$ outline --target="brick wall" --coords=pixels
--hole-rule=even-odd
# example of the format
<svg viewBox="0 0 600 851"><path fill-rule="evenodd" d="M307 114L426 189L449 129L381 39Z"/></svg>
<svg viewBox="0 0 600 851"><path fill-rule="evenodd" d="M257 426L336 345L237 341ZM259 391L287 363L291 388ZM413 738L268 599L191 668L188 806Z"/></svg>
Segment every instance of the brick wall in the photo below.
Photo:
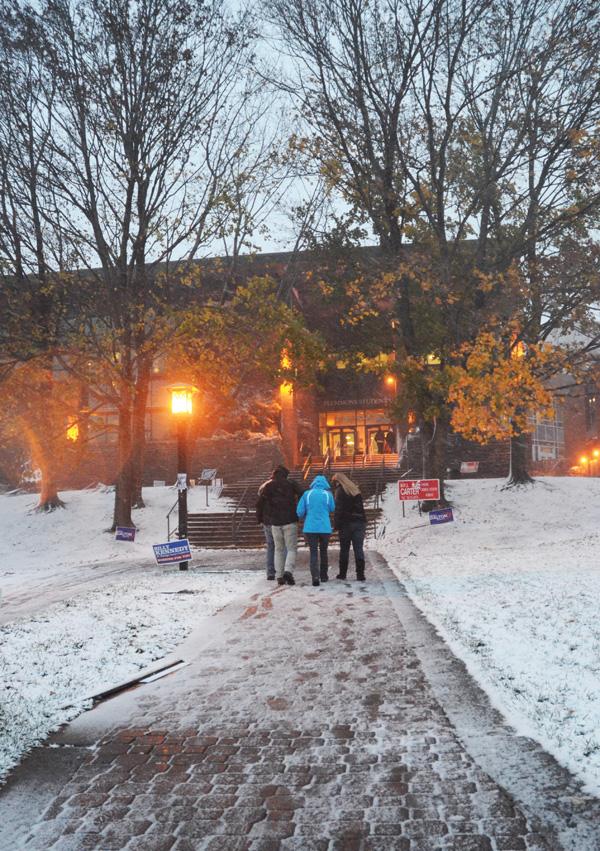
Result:
<svg viewBox="0 0 600 851"><path fill-rule="evenodd" d="M198 478L203 468L217 468L219 477L229 481L258 473L269 473L277 464L284 463L280 437L276 436L267 438L260 436L250 437L241 435L223 435L197 440L190 458L189 471L190 478ZM95 481L111 484L115 481L117 469L116 445L112 444L96 446L75 464L63 470L59 484L62 489L70 487L81 488ZM146 450L143 485L152 485L154 480L162 480L172 484L176 479L177 454L175 441L157 441L148 443Z"/></svg>

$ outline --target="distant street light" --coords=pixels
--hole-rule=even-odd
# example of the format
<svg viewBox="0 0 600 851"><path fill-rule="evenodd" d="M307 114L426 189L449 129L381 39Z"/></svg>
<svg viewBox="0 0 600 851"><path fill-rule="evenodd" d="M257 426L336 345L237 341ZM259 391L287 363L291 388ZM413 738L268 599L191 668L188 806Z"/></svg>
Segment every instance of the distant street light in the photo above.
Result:
<svg viewBox="0 0 600 851"><path fill-rule="evenodd" d="M177 477L178 499L178 539L187 539L188 512L187 507L188 450L188 439L189 421L193 411L193 396L198 390L193 385L180 383L168 386L171 397L171 412L175 416L177 425ZM188 561L179 562L179 570L188 570Z"/></svg>
<svg viewBox="0 0 600 851"><path fill-rule="evenodd" d="M68 422L66 432L66 436L69 441L76 443L80 435L79 422L77 417L72 417L68 417Z"/></svg>

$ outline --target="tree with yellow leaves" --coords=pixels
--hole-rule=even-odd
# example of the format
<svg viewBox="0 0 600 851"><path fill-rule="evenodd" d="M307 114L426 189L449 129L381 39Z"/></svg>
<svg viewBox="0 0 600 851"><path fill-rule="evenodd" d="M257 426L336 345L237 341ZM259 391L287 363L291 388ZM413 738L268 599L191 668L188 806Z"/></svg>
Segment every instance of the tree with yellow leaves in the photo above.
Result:
<svg viewBox="0 0 600 851"><path fill-rule="evenodd" d="M514 336L512 343L498 338L489 332L482 332L472 344L462 346L463 365L451 367L451 380L447 397L452 407L451 423L454 430L469 440L484 443L494 440L518 439L511 442L511 465L508 486L530 483L525 456L527 443L526 435L535 429L535 414L553 415L553 395L545 384L548 378L565 367L568 357L562 349L545 344L525 345Z"/></svg>

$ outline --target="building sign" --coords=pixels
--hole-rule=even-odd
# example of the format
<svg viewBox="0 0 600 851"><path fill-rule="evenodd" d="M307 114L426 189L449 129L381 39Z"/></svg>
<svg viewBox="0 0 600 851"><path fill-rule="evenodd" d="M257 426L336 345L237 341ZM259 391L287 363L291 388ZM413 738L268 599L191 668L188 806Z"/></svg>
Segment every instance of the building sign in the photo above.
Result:
<svg viewBox="0 0 600 851"><path fill-rule="evenodd" d="M478 472L479 461L462 461L460 466L460 470L461 474L473 474Z"/></svg>
<svg viewBox="0 0 600 851"><path fill-rule="evenodd" d="M135 538L136 527L124 527L116 526L116 532L115 539L118 541L129 541L133 542Z"/></svg>
<svg viewBox="0 0 600 851"><path fill-rule="evenodd" d="M437 500L440 496L440 484L438 479L404 480L403 479L398 481L399 489L399 497L401 501L430 500Z"/></svg>
<svg viewBox="0 0 600 851"><path fill-rule="evenodd" d="M433 510L429 512L429 519L431 525L436 525L454 521L452 508L446 508L442 509Z"/></svg>
<svg viewBox="0 0 600 851"><path fill-rule="evenodd" d="M556 447L551 445L547 445L537 444L537 451L539 460L555 460L557 456Z"/></svg>
<svg viewBox="0 0 600 851"><path fill-rule="evenodd" d="M184 561L191 559L191 553L188 539L181 539L161 544L153 545L153 550L157 564L167 564Z"/></svg>
<svg viewBox="0 0 600 851"><path fill-rule="evenodd" d="M389 404L389 398L382 397L380 398L350 399L325 399L319 400L318 405L320 410L330 409L331 410L335 409L348 408L352 409L357 408L381 407Z"/></svg>

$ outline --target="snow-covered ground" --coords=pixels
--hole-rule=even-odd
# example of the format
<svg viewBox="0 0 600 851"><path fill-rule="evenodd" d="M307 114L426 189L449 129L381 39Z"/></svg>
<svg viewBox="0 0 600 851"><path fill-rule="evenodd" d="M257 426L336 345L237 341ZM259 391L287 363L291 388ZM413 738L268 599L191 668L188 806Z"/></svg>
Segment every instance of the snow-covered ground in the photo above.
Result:
<svg viewBox="0 0 600 851"><path fill-rule="evenodd" d="M450 483L449 495L454 507L455 522L431 527L425 514L420 518L415 503L407 503L407 517L403 518L396 485L388 487L384 504L386 522L385 535L376 544L405 584L410 596L437 628L515 728L536 739L585 782L590 792L600 795L600 478L543 478L532 487L503 491L500 480L459 481Z"/></svg>
<svg viewBox="0 0 600 851"><path fill-rule="evenodd" d="M257 582L256 572L240 570L206 573L206 567L226 567L228 560L243 568L245 556L234 553L195 552L189 572L180 572L178 566L156 567L151 545L166 540L166 514L177 496L171 488L145 488L147 507L133 514L138 530L135 543L118 542L104 530L111 524L113 494L100 487L96 490L62 493L68 508L47 514L34 513L35 495L0 496L0 718L0 779L28 749L44 739L52 731L91 705L88 697L132 677L176 648L204 616L209 616ZM190 511L206 510L204 490L190 491ZM208 510L223 510L224 502L212 499Z"/></svg>
<svg viewBox="0 0 600 851"><path fill-rule="evenodd" d="M167 514L177 500L177 491L171 487L144 488L143 492L146 508L133 511L133 520L137 527L135 542L116 541L114 535L106 532L112 522L114 492L101 485L93 490L65 491L60 493L67 507L47 514L36 514L37 495L33 494L0 495L0 589L4 592L46 576L52 570L111 562L154 561L152 544L163 543L167 537ZM188 508L190 512L227 511L228 501L210 495L208 509L205 504L205 488L199 487L188 490ZM177 525L177 509L171 514L171 528Z"/></svg>

